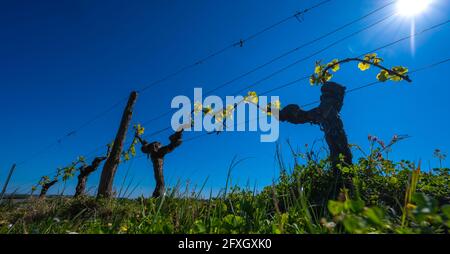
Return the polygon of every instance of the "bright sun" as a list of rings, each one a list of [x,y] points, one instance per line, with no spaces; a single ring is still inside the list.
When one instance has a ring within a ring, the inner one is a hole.
[[[397,8],[400,15],[405,16],[415,16],[423,12],[427,9],[431,2],[431,0],[398,0],[397,3]]]

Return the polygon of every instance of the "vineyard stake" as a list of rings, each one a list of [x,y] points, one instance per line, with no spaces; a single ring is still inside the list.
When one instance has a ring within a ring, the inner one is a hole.
[[[133,107],[136,101],[138,93],[134,90],[130,95],[127,105],[123,113],[119,128],[113,145],[111,151],[110,155],[106,161],[102,171],[101,177],[98,189],[97,197],[111,198],[113,194],[112,189],[114,178],[116,172],[119,164],[128,128],[131,121],[133,111]]]
[[[16,167],[16,164],[13,164],[10,170],[4,185],[2,191],[0,195],[0,201],[2,201],[8,185],[11,177]]]

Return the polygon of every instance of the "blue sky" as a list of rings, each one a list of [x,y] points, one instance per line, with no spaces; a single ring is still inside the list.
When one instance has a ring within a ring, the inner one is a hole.
[[[0,102],[1,114],[0,179],[4,179],[11,164],[23,161],[129,94],[132,90],[141,88],[174,71],[284,18],[319,2],[318,0],[252,1],[177,1],[3,1],[0,5]],[[388,140],[395,134],[407,134],[413,137],[396,146],[391,156],[397,159],[422,160],[427,168],[438,165],[432,155],[435,148],[450,152],[449,118],[450,104],[447,99],[450,91],[445,74],[449,64],[443,65],[412,75],[413,84],[386,82],[348,95],[341,115],[350,141],[366,147],[368,133]],[[171,99],[177,95],[193,96],[193,87],[211,89],[285,52],[336,28],[390,2],[384,1],[334,0],[305,14],[303,22],[293,19],[246,43],[242,48],[236,47],[140,94],[136,105],[133,123],[144,122],[170,109]],[[165,173],[168,184],[190,179],[191,185],[200,184],[209,176],[206,188],[216,190],[224,186],[228,167],[234,157],[249,158],[232,171],[233,182],[244,186],[248,182],[260,188],[270,184],[279,171],[274,158],[276,143],[259,143],[259,132],[236,133],[206,136],[184,144],[166,158]],[[57,167],[67,165],[78,156],[88,154],[113,139],[123,108],[123,104],[66,139],[18,167],[13,176],[10,192],[20,187],[25,192],[43,175],[54,173]],[[410,34],[412,18],[395,16],[255,86],[253,90],[262,92],[311,73],[315,61],[356,56]],[[413,69],[448,58],[450,29],[448,24],[415,38],[413,50],[409,40],[376,52],[385,59],[385,65],[403,65]],[[229,95],[273,72],[395,12],[397,8],[393,5],[333,35],[302,49],[215,92],[219,97]],[[116,176],[116,185],[119,189],[128,168],[132,186],[139,184],[134,194],[151,195],[154,185],[151,163],[141,158],[122,165]],[[317,126],[281,124],[280,139],[287,165],[293,164],[285,141],[289,139],[294,146],[302,147],[324,137]],[[279,96],[283,106],[292,103],[302,104],[317,100],[320,95],[318,87],[311,87],[307,80],[271,93]],[[417,31],[447,20],[449,16],[449,2],[434,0],[429,9],[414,19]],[[346,64],[333,80],[351,89],[375,80],[376,71],[359,72],[355,64]],[[170,125],[170,115],[145,126],[148,134]],[[101,175],[99,170],[89,178],[89,186],[95,188]],[[166,142],[171,131],[161,133],[151,139]],[[67,192],[72,192],[75,180],[67,182]],[[185,138],[193,137],[199,133],[186,133]]]

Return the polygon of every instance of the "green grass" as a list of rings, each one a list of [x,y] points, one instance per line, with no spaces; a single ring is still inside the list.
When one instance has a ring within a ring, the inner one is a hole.
[[[83,197],[76,199],[64,197],[53,197],[42,200],[30,198],[20,203],[4,202],[0,207],[0,233],[104,233],[109,234],[126,233],[130,234],[155,233],[190,233],[194,234],[213,233],[297,234],[310,233],[317,234],[334,233],[448,233],[450,226],[450,170],[446,168],[438,168],[428,172],[419,171],[417,166],[408,161],[393,162],[380,156],[380,149],[372,147],[371,151],[352,165],[341,165],[339,179],[334,175],[327,160],[318,158],[311,150],[301,154],[293,154],[296,160],[305,159],[303,164],[297,164],[291,169],[282,168],[279,179],[259,192],[248,187],[230,186],[230,180],[218,195],[214,196],[203,190],[204,185],[197,191],[186,189],[182,191],[179,184],[168,190],[164,197],[156,199],[149,198],[98,200],[91,197]],[[240,162],[234,160],[230,167],[230,178],[232,168]],[[339,181],[348,186],[340,186]]]

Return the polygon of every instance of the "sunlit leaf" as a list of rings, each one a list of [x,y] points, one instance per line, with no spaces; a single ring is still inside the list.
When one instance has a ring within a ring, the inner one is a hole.
[[[378,58],[374,58],[373,63],[377,65],[381,63],[383,60],[384,59],[380,58],[376,57]]]
[[[384,82],[387,80],[388,80],[389,76],[388,72],[386,70],[382,70],[376,77],[379,81]]]
[[[257,93],[253,91],[249,91],[251,92],[248,92],[248,97],[247,95],[244,99],[245,102],[253,103],[254,104],[258,104],[258,100],[259,101]]]
[[[319,75],[322,71],[323,67],[320,65],[316,65],[315,68],[314,73]]]
[[[336,63],[340,62],[339,61],[338,59],[334,59],[334,60],[329,63],[328,63],[327,67],[330,67],[331,65],[331,70],[334,72],[338,71],[340,69],[340,65]]]
[[[275,101],[270,104],[272,104],[274,108],[279,109],[280,109],[281,105],[281,102],[278,100]]]
[[[210,105],[203,107],[203,109],[202,110],[205,115],[210,114],[212,111],[212,109]]]
[[[362,71],[368,70],[370,68],[370,64],[364,62],[360,62],[358,65],[358,68]]]
[[[197,113],[202,112],[203,106],[200,102],[195,102],[194,105],[194,114],[199,114]]]
[[[316,76],[313,74],[312,76],[311,74],[309,81],[311,85],[315,85],[317,82]]]
[[[332,215],[336,216],[337,215],[344,211],[344,205],[343,203],[338,201],[330,200],[328,203],[328,209]]]

